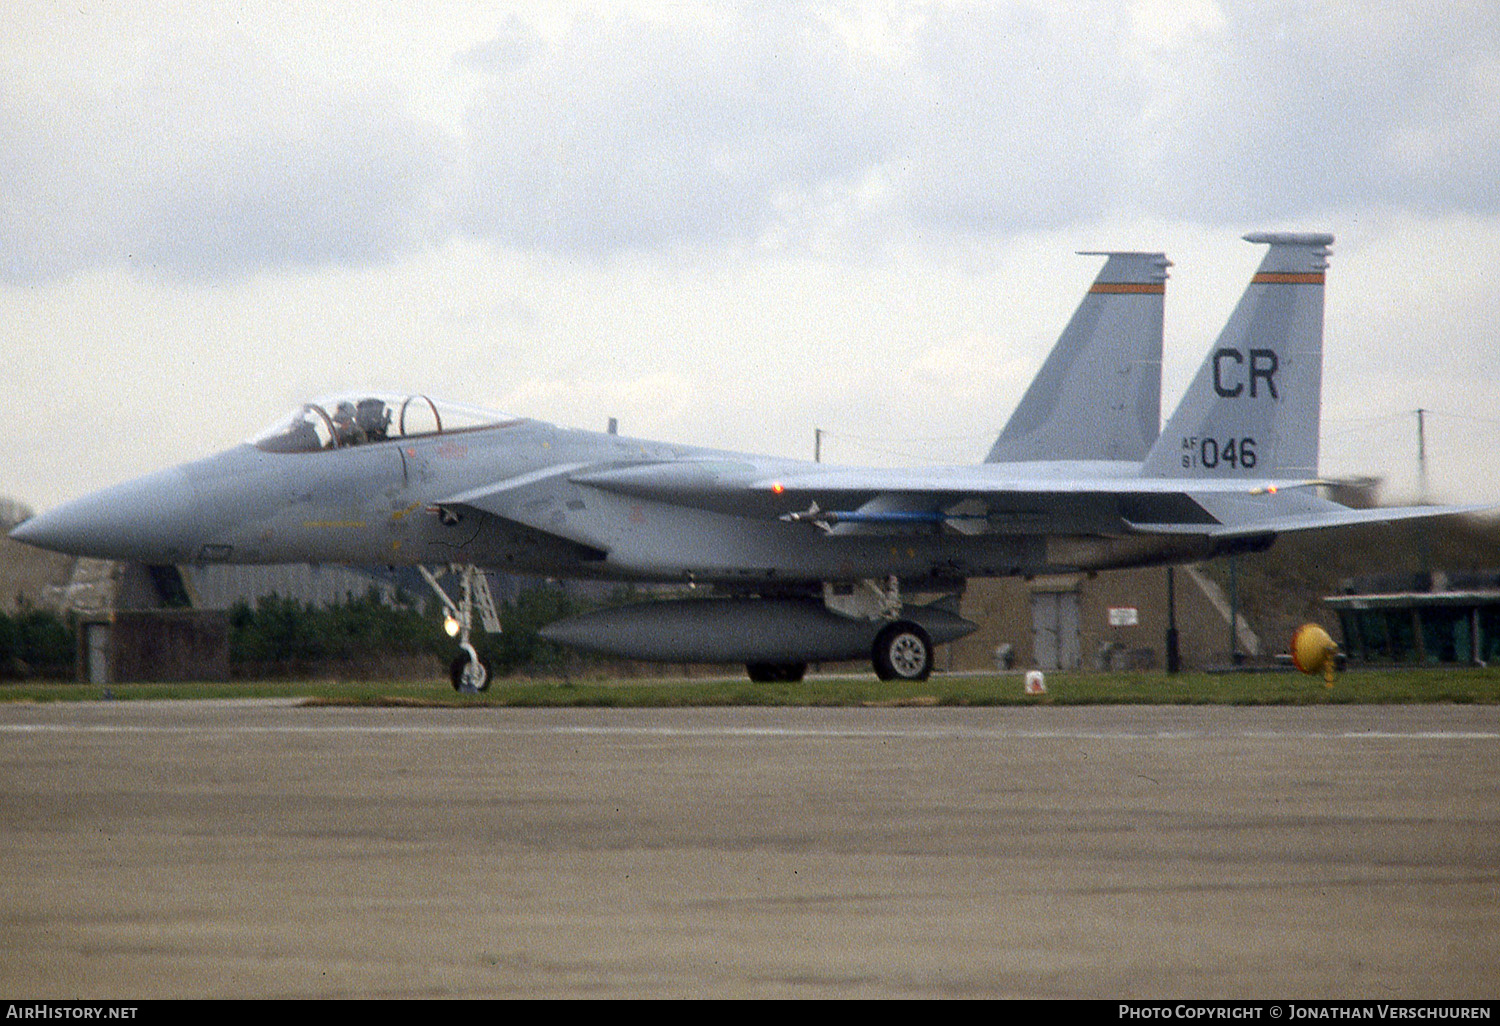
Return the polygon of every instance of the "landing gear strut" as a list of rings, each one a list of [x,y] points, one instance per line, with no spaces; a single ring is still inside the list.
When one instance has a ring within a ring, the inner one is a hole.
[[[485,576],[476,566],[453,564],[437,575],[424,566],[417,568],[443,604],[446,612],[444,625],[449,635],[459,639],[460,652],[450,663],[450,680],[455,690],[461,693],[479,693],[487,690],[491,682],[491,667],[478,653],[471,641],[474,614],[476,607],[485,630],[490,633],[500,633],[501,627],[497,610]],[[457,574],[460,584],[460,598],[456,603],[440,584],[440,576],[447,573]]]
[[[877,675],[882,681],[925,681],[932,673],[934,648],[930,634],[919,624],[900,618],[903,606],[898,578],[890,575],[885,582],[869,579],[841,587],[824,583],[824,604],[831,611],[851,618],[887,622],[877,635],[871,650],[872,662]]]

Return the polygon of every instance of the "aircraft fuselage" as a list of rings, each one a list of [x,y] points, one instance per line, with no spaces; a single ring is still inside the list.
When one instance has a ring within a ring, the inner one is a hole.
[[[465,563],[518,573],[565,577],[712,583],[750,588],[895,576],[908,585],[955,585],[964,578],[1092,570],[1193,558],[1209,549],[1202,539],[1129,536],[1112,497],[1077,496],[1068,505],[1073,523],[1059,525],[1055,511],[1033,531],[1023,522],[977,535],[956,534],[939,526],[840,536],[778,518],[799,508],[796,494],[735,500],[737,508],[704,508],[577,483],[573,478],[593,472],[681,460],[746,459],[735,454],[560,428],[530,419],[468,430],[307,452],[269,452],[250,444],[76,500],[35,523],[31,540],[44,545],[54,531],[85,554],[155,563],[245,563],[324,562],[370,565]],[[517,480],[517,504],[530,524],[442,501],[480,483]],[[789,475],[817,464],[756,458],[757,469],[783,468]]]

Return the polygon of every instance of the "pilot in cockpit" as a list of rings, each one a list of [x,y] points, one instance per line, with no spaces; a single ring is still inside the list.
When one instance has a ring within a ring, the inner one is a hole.
[[[359,401],[355,415],[355,423],[366,441],[382,441],[388,437],[389,426],[392,418],[392,413],[385,401],[379,398],[367,398]]]
[[[352,402],[340,401],[331,417],[337,446],[353,446],[364,440],[363,433],[356,421],[356,411]]]

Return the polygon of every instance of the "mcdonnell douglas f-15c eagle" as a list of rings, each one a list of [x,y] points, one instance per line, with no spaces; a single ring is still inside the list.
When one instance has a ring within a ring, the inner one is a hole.
[[[489,628],[498,629],[480,567],[550,576],[702,584],[712,594],[593,611],[549,626],[543,635],[570,646],[649,661],[745,663],[754,680],[799,680],[810,661],[870,658],[882,679],[923,680],[933,667],[933,648],[976,629],[958,615],[957,599],[969,577],[1063,573],[1199,560],[1218,554],[1265,549],[1278,533],[1463,511],[1482,507],[1350,509],[1316,494],[1325,273],[1330,234],[1260,233],[1244,237],[1270,249],[1182,400],[1158,437],[1165,259],[1160,253],[1113,253],[981,465],[924,469],[845,468],[598,434],[407,397],[362,394],[306,404],[283,424],[234,449],[68,502],[15,528],[12,538],[62,552],[159,564],[311,562],[419,566],[462,633],[453,686],[483,690],[490,676],[469,640],[475,605]],[[433,566],[458,573],[459,596],[449,596]]]

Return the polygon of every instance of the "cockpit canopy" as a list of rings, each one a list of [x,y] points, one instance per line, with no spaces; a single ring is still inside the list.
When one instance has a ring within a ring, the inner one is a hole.
[[[307,402],[286,419],[251,440],[256,447],[269,452],[313,452],[397,439],[473,430],[510,422],[516,419],[495,412],[433,400],[423,395],[398,396],[368,393],[356,393]]]

